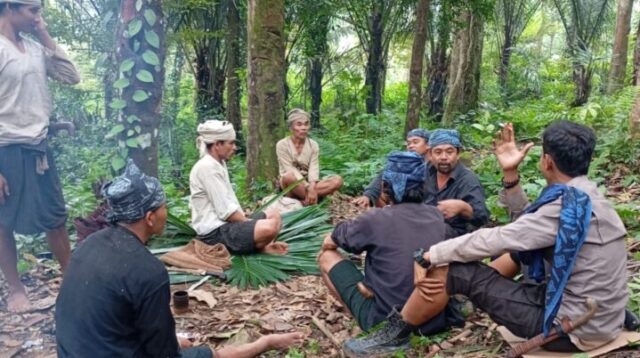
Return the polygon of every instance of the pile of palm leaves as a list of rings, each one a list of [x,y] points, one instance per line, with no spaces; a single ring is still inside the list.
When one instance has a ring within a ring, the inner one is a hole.
[[[303,274],[318,274],[316,256],[321,246],[324,234],[331,231],[332,226],[328,224],[329,218],[328,209],[323,205],[314,205],[282,215],[283,228],[276,240],[288,243],[289,251],[287,255],[269,255],[265,254],[237,255],[232,257],[232,266],[226,273],[229,284],[237,286],[243,289],[249,287],[253,288],[288,279],[292,273]],[[167,229],[164,237],[155,239],[150,244],[151,251],[155,254],[165,253],[188,243],[196,234],[188,224],[173,215],[169,215]],[[201,278],[197,276],[180,274],[171,276],[172,283],[193,281]]]

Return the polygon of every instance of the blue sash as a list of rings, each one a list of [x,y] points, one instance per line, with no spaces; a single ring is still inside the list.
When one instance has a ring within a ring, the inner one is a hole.
[[[542,206],[554,201],[562,195],[562,204],[559,221],[559,227],[555,242],[552,267],[550,277],[546,288],[543,332],[545,337],[549,335],[554,319],[560,306],[564,289],[571,274],[577,256],[587,236],[592,212],[591,200],[587,194],[576,188],[567,186],[563,184],[554,184],[545,188],[535,202],[525,210],[524,214],[532,213],[536,211]],[[539,249],[517,253],[521,261],[529,267],[529,276],[538,282],[542,282],[545,277],[545,269],[543,257],[544,249]]]

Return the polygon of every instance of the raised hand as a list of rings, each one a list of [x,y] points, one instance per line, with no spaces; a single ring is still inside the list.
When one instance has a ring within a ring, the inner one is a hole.
[[[534,143],[530,142],[526,144],[519,150],[516,144],[514,132],[512,123],[508,123],[498,133],[493,143],[493,147],[494,153],[503,171],[516,170],[519,165],[525,158],[529,150],[533,147]]]

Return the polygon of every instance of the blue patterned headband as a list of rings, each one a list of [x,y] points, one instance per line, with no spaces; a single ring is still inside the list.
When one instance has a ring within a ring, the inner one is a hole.
[[[160,207],[166,200],[164,192],[160,183],[156,178],[146,175],[134,164],[132,160],[129,160],[124,173],[120,176],[105,184],[102,188],[102,192],[110,207],[107,219],[111,222],[134,222],[143,218],[147,212],[152,211]]]
[[[406,136],[407,140],[410,137],[420,137],[424,139],[426,143],[427,142],[429,141],[430,132],[421,128],[415,128],[408,132]]]
[[[386,166],[383,172],[383,181],[389,184],[393,188],[395,202],[399,204],[402,200],[406,191],[423,185],[425,178],[425,163],[423,157],[413,152],[392,152],[388,157]]]
[[[462,148],[462,144],[460,140],[460,136],[458,130],[446,129],[437,129],[430,134],[429,140],[429,144],[431,148],[433,148],[439,145],[444,145],[446,144],[451,145],[457,148]]]

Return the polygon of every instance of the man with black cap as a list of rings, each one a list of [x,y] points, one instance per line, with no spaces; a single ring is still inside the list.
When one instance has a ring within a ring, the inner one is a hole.
[[[17,269],[17,253],[14,232],[25,234],[37,234],[45,231],[49,246],[60,263],[62,270],[66,268],[70,253],[68,234],[64,225],[67,217],[60,181],[52,155],[47,143],[47,136],[51,128],[49,121],[52,109],[51,100],[47,85],[47,77],[69,84],[79,83],[79,74],[64,52],[49,35],[46,24],[41,15],[41,0],[0,0],[0,267],[8,283],[7,311],[24,312],[31,308],[25,288],[20,281]]]
[[[425,173],[425,165],[423,157],[414,152],[394,152],[389,155],[385,169],[382,174],[381,193],[383,200],[392,204],[381,208],[374,208],[364,213],[353,220],[339,223],[333,232],[325,238],[318,260],[322,277],[329,290],[350,312],[362,329],[366,331],[385,319],[389,311],[397,305],[402,305],[409,297],[413,289],[413,265],[411,259],[414,251],[422,247],[428,247],[443,240],[445,229],[443,217],[437,208],[423,203],[423,188]],[[434,334],[462,321],[456,309],[452,308],[447,310],[420,327],[422,334]],[[344,258],[336,249],[340,248],[349,253],[359,254],[367,251],[364,276],[353,262]],[[437,285],[432,288],[442,287]]]
[[[74,252],[68,269],[65,274],[56,305],[56,332],[58,357],[213,357],[213,351],[207,346],[184,348],[190,345],[187,340],[179,342],[176,336],[175,323],[169,307],[170,299],[169,277],[164,265],[147,250],[145,245],[151,237],[162,233],[166,222],[167,212],[165,196],[159,181],[142,173],[130,160],[123,175],[106,184],[103,188],[103,194],[110,208],[108,219],[114,225],[89,236]],[[228,347],[215,352],[215,357],[252,357],[266,350],[282,348],[303,341],[302,333],[295,332],[290,334],[265,336],[255,342],[235,347]]]

